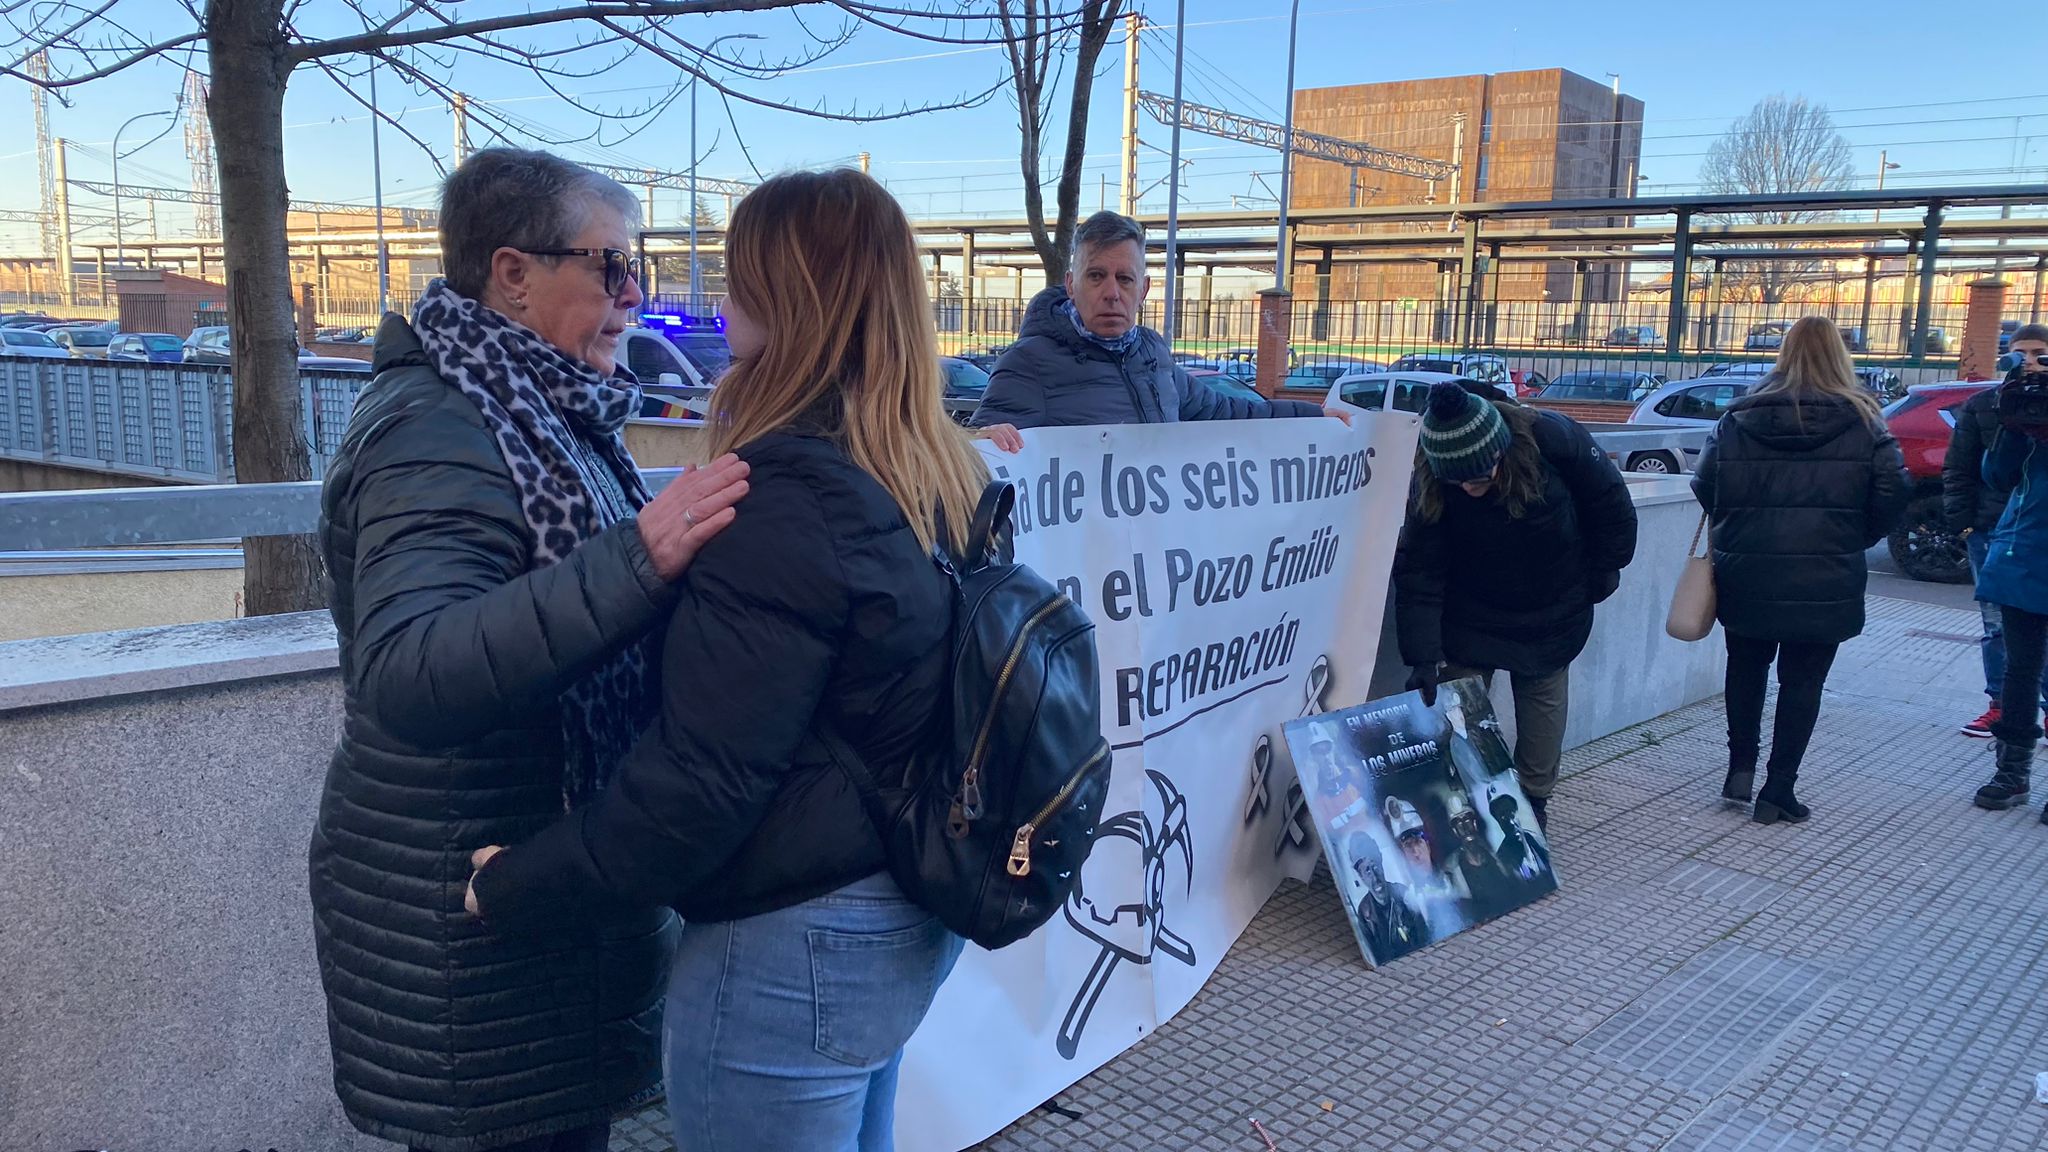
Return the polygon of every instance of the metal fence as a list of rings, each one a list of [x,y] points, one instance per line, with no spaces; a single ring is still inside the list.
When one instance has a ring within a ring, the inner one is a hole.
[[[83,359],[65,360],[0,357],[0,458],[162,480],[226,484],[234,481],[232,430],[233,389],[230,370],[226,366],[142,364]],[[306,371],[299,373],[305,434],[312,449],[315,477],[322,475],[328,458],[339,449],[359,389],[369,378],[365,372]]]

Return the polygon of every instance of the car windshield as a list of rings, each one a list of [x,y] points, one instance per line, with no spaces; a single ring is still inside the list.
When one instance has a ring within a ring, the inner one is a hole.
[[[16,346],[55,348],[60,346],[52,338],[40,332],[12,330],[4,333],[5,343]]]
[[[714,332],[687,333],[674,341],[681,351],[707,380],[713,380],[724,372],[729,365],[731,358],[729,345],[722,334]]]
[[[1436,372],[1454,375],[1460,374],[1461,370],[1459,363],[1451,359],[1404,356],[1398,360],[1391,366],[1394,370]]]
[[[1926,403],[1928,399],[1924,393],[1910,393],[1887,405],[1882,410],[1882,414],[1889,419],[1914,409]]]
[[[99,329],[75,329],[67,331],[67,339],[74,345],[85,347],[100,347],[108,345],[111,341],[111,334]]]
[[[989,383],[989,375],[978,367],[964,360],[950,358],[943,361],[945,373],[945,387],[950,392],[960,393],[969,392],[978,394],[986,391]]]
[[[138,338],[149,351],[167,351],[182,348],[182,342],[174,336],[168,335],[145,335]]]

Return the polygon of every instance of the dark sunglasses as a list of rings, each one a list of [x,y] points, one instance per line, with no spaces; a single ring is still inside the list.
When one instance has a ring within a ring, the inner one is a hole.
[[[644,262],[617,248],[566,248],[542,250],[522,250],[526,255],[559,257],[572,256],[601,256],[603,260],[603,285],[605,292],[615,298],[621,295],[629,278],[637,283],[643,280]]]

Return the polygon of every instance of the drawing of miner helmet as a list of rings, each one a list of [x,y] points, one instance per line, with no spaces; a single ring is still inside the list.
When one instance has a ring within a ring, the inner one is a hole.
[[[1383,803],[1383,814],[1401,852],[1410,867],[1418,872],[1417,881],[1434,870],[1433,855],[1421,816],[1412,804],[1398,797],[1390,796]]]
[[[1337,760],[1336,751],[1338,745],[1336,729],[1333,724],[1321,721],[1312,721],[1309,726],[1310,738],[1311,766],[1315,776],[1315,787],[1320,794],[1329,797],[1339,796],[1351,781],[1353,773]]]
[[[1367,888],[1375,902],[1385,904],[1389,897],[1382,853],[1376,841],[1366,832],[1352,832],[1344,840],[1344,852],[1354,874]]]
[[[1482,834],[1481,822],[1466,791],[1461,788],[1452,788],[1447,801],[1448,822],[1452,832],[1458,841],[1467,844],[1477,841]]]

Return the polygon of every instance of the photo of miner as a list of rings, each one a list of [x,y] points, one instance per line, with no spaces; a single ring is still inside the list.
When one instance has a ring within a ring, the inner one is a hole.
[[[1528,904],[1557,889],[1549,852],[1482,684],[1475,680],[1446,683],[1432,705],[1413,692],[1291,722],[1284,731],[1333,877],[1365,959],[1376,966]]]
[[[1351,888],[1358,892],[1353,908],[1355,929],[1369,960],[1378,965],[1427,945],[1432,939],[1426,920],[1412,904],[1406,887],[1387,878],[1384,854],[1375,836],[1360,830],[1344,838],[1344,854],[1350,863]]]

